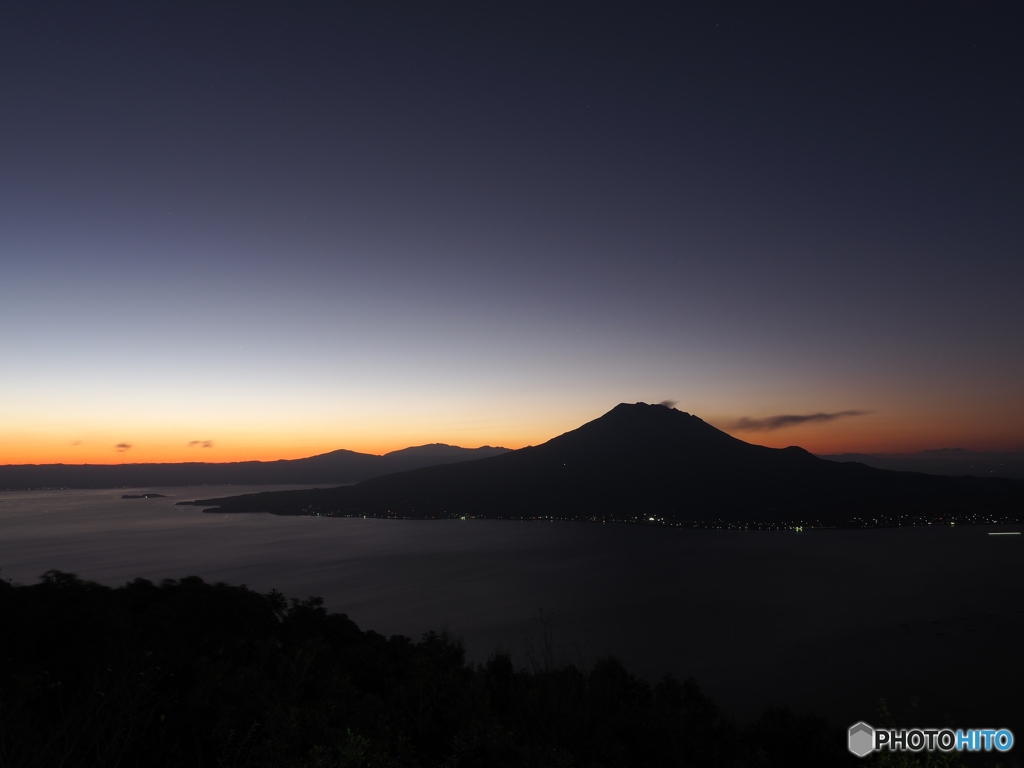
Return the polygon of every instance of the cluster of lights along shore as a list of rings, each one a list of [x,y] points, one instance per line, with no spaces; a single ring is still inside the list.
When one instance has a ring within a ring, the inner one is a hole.
[[[702,529],[802,531],[816,529],[859,528],[885,528],[932,525],[975,525],[1016,524],[1024,522],[1024,516],[998,516],[982,514],[948,515],[932,517],[925,515],[883,515],[854,518],[842,524],[827,525],[819,520],[744,521],[706,520],[674,520],[659,516],[640,515],[578,516],[537,515],[459,515],[443,513],[439,515],[420,516],[386,513],[370,514],[343,513],[339,510],[323,511],[306,508],[298,514],[330,517],[419,520],[430,519],[448,520],[453,519],[494,519],[524,521],[548,521],[606,523],[620,523]]]

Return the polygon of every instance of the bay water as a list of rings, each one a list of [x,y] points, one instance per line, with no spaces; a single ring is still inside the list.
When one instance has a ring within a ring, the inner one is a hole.
[[[745,720],[771,702],[821,714],[840,725],[877,719],[877,699],[884,696],[898,718],[917,701],[914,719],[963,727],[1024,727],[1020,692],[1024,687],[1024,536],[991,536],[1020,526],[935,526],[872,530],[736,531],[608,524],[482,520],[416,521],[207,513],[175,502],[264,490],[268,487],[200,487],[0,492],[0,577],[28,585],[52,568],[115,587],[139,576],[155,581],[192,575],[266,591],[274,587],[290,597],[323,596],[327,609],[348,614],[362,629],[412,636],[444,628],[465,641],[468,659],[480,663],[499,646],[511,652],[520,666],[539,660],[548,646],[558,661],[591,662],[609,653],[619,656],[631,671],[653,682],[666,673],[691,678],[729,714]],[[122,499],[122,494],[163,493],[166,498]]]

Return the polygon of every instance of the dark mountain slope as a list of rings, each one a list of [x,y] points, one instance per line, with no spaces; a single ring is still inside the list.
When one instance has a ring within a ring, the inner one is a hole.
[[[267,462],[184,463],[97,465],[0,465],[0,489],[38,488],[43,487],[95,488],[218,484],[276,484],[351,483],[386,474],[439,464],[476,459],[508,452],[503,448],[484,447],[469,449],[441,444],[432,444],[399,450],[381,456],[341,450],[302,459]]]
[[[839,463],[822,460],[799,448],[773,449],[752,445],[725,434],[694,416],[661,405],[621,404],[602,417],[542,444],[489,458],[378,477],[347,488],[260,494],[197,503],[218,505],[224,511],[269,511],[298,514],[315,512],[420,517],[446,516],[628,518],[655,516],[676,519],[778,520],[799,518],[841,522],[859,514],[964,512],[976,509],[1020,512],[1024,505],[1024,482],[942,477],[877,470],[858,463]]]

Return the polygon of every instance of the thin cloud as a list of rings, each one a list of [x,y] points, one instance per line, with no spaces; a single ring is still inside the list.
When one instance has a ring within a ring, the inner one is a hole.
[[[759,419],[744,417],[737,420],[731,426],[732,430],[747,431],[771,431],[803,424],[831,422],[837,419],[865,415],[871,412],[850,410],[836,413],[821,413],[802,415],[780,415]]]
[[[119,452],[124,452],[134,447],[130,444],[126,443],[120,443],[115,446],[115,450]]]
[[[675,408],[677,401],[668,399],[661,401],[657,404],[669,408]]]
[[[188,447],[196,447],[209,448],[213,447],[213,440],[194,440],[187,443]]]

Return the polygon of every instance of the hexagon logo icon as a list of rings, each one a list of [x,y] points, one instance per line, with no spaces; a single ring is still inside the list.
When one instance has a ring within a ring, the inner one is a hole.
[[[848,737],[848,748],[850,752],[859,757],[864,757],[874,750],[874,729],[869,725],[863,722],[859,722],[849,728]]]

